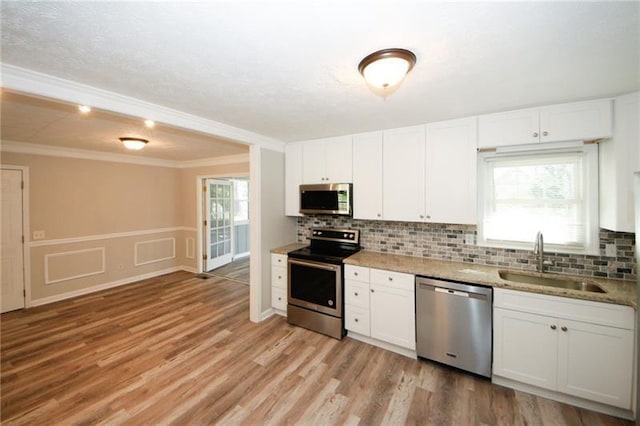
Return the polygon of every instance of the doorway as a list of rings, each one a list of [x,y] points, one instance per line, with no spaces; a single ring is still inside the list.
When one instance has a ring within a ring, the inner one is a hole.
[[[203,242],[203,272],[209,272],[222,267],[249,255],[249,181],[245,178],[202,178],[203,192]]]
[[[1,224],[2,228],[0,250],[1,267],[0,280],[0,313],[21,309],[25,307],[26,290],[25,281],[25,249],[26,211],[25,182],[27,172],[26,168],[20,167],[3,166],[1,172],[1,192],[0,196],[1,214]]]

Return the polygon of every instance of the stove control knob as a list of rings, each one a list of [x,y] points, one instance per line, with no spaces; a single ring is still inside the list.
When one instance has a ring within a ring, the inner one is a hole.
[[[322,235],[322,231],[317,231],[317,235]]]
[[[349,238],[349,234],[346,233],[342,236],[345,238]]]

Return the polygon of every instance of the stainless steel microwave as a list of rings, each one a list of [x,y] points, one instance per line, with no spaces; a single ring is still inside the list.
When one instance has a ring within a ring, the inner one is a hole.
[[[348,183],[342,183],[338,184],[324,184],[300,185],[300,213],[305,214],[318,214],[341,215],[352,216],[352,184]]]

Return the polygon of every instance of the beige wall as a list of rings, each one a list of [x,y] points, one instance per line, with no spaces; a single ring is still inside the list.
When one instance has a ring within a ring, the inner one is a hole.
[[[10,153],[2,153],[2,164],[29,166],[30,235],[25,239],[30,242],[30,276],[31,300],[38,304],[119,284],[185,267],[195,269],[196,219],[196,175],[236,175],[248,172],[248,163],[188,169],[148,166],[91,160]],[[32,235],[35,230],[45,231],[45,240],[33,242]]]

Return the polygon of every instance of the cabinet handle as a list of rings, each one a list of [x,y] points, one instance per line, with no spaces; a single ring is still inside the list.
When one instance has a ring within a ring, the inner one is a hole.
[[[378,212],[377,217],[381,217],[381,214],[379,213]]]
[[[353,320],[357,323],[359,321],[358,318],[356,318]]]
[[[356,292],[354,292],[354,296],[358,296],[358,293]]]
[[[426,216],[428,220],[429,219],[432,217],[429,215]]]
[[[283,299],[280,297],[278,297],[278,300],[280,301]]]
[[[419,216],[422,220],[424,217],[424,215],[419,215]]]
[[[553,330],[556,330],[557,326],[556,328],[556,325],[552,325],[549,327]]]
[[[565,332],[569,329],[565,326],[562,326],[561,329],[564,333]]]
[[[278,276],[278,279],[282,279],[282,277],[280,276]]]
[[[536,132],[534,132],[533,135],[534,138],[537,138],[539,134]]]
[[[358,272],[354,272],[354,276],[358,276]]]
[[[545,130],[542,134],[544,135],[542,136],[547,136],[548,134],[547,130],[546,132]]]
[[[389,276],[391,277],[388,277],[388,279],[389,281],[393,281],[393,277]]]
[[[375,293],[375,290],[373,289],[371,289],[371,293]]]

